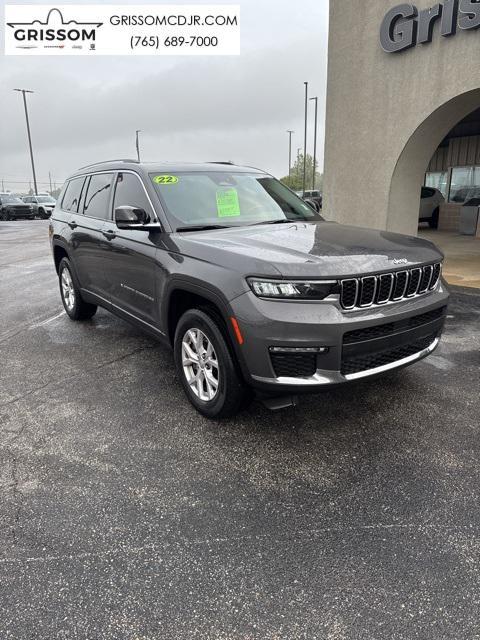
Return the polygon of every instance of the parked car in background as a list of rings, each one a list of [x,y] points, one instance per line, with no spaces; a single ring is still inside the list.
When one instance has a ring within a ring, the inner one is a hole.
[[[315,210],[319,213],[321,211],[323,202],[323,198],[322,193],[318,190],[306,190],[304,194],[303,191],[295,191],[296,195],[303,199],[306,202]]]
[[[471,199],[475,199],[480,197],[480,188],[473,186],[462,187],[458,187],[452,183],[451,190],[451,196],[450,201],[459,204],[463,204]]]
[[[444,196],[442,194],[438,189],[424,186],[421,191],[421,195],[419,217],[419,222],[428,222],[429,226],[434,229],[438,228],[439,214],[440,205],[445,202]]]
[[[22,201],[33,206],[34,215],[39,217],[43,219],[48,219],[51,215],[56,203],[55,199],[48,195],[39,195],[35,196],[25,196]]]
[[[27,218],[32,219],[34,216],[33,206],[24,202],[18,197],[9,194],[0,196],[0,220],[11,220],[21,218]]]

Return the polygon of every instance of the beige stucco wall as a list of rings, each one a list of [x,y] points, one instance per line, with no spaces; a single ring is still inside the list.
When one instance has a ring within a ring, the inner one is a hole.
[[[330,25],[325,158],[324,209],[327,218],[358,225],[363,225],[415,234],[417,229],[420,189],[427,166],[439,143],[456,123],[480,105],[480,31],[457,31],[457,35],[447,38],[439,36],[439,24],[435,28],[433,42],[394,54],[387,54],[382,50],[379,40],[380,25],[386,12],[397,4],[399,0],[330,0]],[[420,0],[414,4],[421,9],[433,6],[428,0]]]

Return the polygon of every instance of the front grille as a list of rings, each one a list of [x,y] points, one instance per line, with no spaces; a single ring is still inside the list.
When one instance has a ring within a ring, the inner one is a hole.
[[[309,377],[315,375],[317,368],[317,353],[271,353],[270,356],[276,377]]]
[[[361,279],[360,306],[363,307],[371,306],[374,301],[376,290],[376,277],[366,277]]]
[[[397,301],[427,293],[436,287],[441,274],[441,263],[389,273],[363,277],[341,280],[340,299],[342,307],[347,310],[369,307],[375,304],[381,305],[391,301]]]
[[[384,350],[377,352],[342,358],[342,362],[341,371],[343,375],[353,374],[378,368],[395,362],[416,354],[429,347],[435,339],[437,334],[434,333],[430,335],[416,340],[404,345],[391,349]]]
[[[344,344],[353,344],[384,337],[394,334],[394,333],[413,329],[428,323],[433,322],[444,316],[446,310],[446,306],[402,320],[381,325],[370,326],[345,333],[343,341]]]

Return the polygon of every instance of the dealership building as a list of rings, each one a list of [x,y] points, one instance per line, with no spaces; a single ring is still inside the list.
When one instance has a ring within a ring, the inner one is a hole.
[[[413,234],[417,233],[421,190],[423,185],[439,188],[445,197],[439,212],[439,231],[460,232],[462,205],[473,197],[480,197],[480,30],[480,4],[472,0],[445,0],[433,6],[426,0],[419,0],[414,4],[396,4],[394,0],[331,0],[324,186],[324,209],[327,216],[342,222]],[[480,239],[480,225],[475,233]]]

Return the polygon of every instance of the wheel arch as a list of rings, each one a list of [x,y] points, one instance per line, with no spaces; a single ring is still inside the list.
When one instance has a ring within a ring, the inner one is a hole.
[[[166,329],[166,333],[169,340],[172,345],[178,321],[185,311],[191,308],[196,308],[203,309],[208,308],[212,309],[222,322],[227,331],[228,336],[231,341],[232,336],[228,321],[229,313],[227,304],[223,297],[212,289],[183,280],[174,280],[170,284],[165,296],[165,303],[162,310],[162,324]]]

